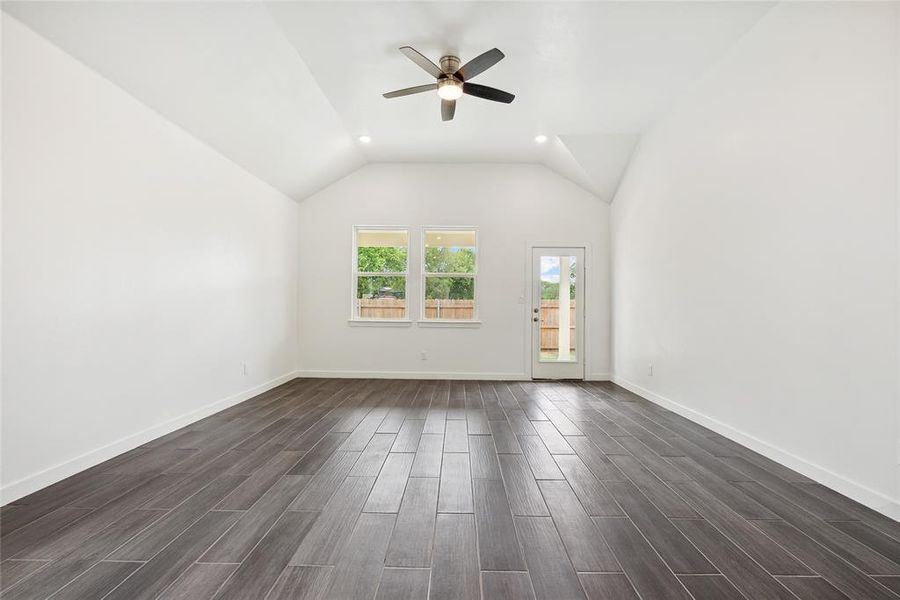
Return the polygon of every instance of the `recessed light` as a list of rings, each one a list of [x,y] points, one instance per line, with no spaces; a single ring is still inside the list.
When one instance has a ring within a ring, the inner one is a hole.
[[[363,144],[369,144],[372,140],[371,136],[365,135],[361,135],[358,137],[358,141]]]
[[[548,138],[546,135],[541,134],[536,136],[535,135],[534,141],[539,144],[542,144],[546,142]]]

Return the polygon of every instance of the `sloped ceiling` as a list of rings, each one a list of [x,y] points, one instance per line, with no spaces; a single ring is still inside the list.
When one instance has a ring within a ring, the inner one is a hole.
[[[544,164],[609,202],[640,135],[768,10],[770,3],[447,2],[70,2],[5,2],[3,9],[155,110],[289,196],[299,200],[368,162],[532,162]],[[466,96],[459,101],[455,121],[441,122],[438,97],[433,92],[387,101],[380,96],[386,91],[430,82],[430,77],[396,50],[411,44],[436,62],[443,53],[455,53],[465,61],[496,45],[508,56],[476,81],[516,93],[516,102],[505,106]],[[538,132],[551,137],[546,144],[534,143]],[[356,137],[370,134],[373,143],[362,146]]]
[[[3,9],[179,126],[292,198],[300,199],[364,164],[366,160],[346,131],[341,118],[325,96],[303,60],[264,7],[257,3],[201,2],[19,2],[5,3]]]

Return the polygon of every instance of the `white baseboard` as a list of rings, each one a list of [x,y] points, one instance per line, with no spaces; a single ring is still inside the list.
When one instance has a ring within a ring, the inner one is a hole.
[[[301,370],[296,372],[297,377],[318,378],[348,378],[371,379],[435,379],[442,380],[446,379],[463,380],[496,380],[519,381],[529,379],[525,373],[472,372],[417,371],[365,371],[343,370]]]
[[[95,449],[62,463],[12,482],[0,488],[0,505],[7,504],[77,473],[94,466],[157,438],[260,394],[297,377],[296,372],[291,372],[252,388],[206,405],[174,418],[150,427]]]
[[[808,461],[756,437],[644,388],[614,374],[611,381],[642,397],[712,430],[734,441],[808,477],[870,508],[895,519],[900,518],[900,502],[868,487],[814,463]]]
[[[485,380],[526,381],[531,379],[526,373],[471,372],[419,371],[364,371],[342,370],[302,370],[297,372],[297,377],[321,378],[403,379],[440,379],[469,380]],[[588,381],[610,381],[612,376],[608,373],[591,373],[584,378]]]
[[[593,373],[586,376],[585,379],[587,381],[611,381],[611,373]]]

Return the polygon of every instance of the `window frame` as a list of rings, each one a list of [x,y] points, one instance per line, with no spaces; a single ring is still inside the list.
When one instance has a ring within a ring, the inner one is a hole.
[[[405,225],[352,225],[351,280],[350,290],[351,294],[350,323],[359,325],[370,324],[405,325],[412,323],[410,312],[411,308],[409,295],[410,287],[410,273],[412,228]],[[357,312],[357,299],[358,280],[360,276],[389,276],[402,277],[406,280],[405,293],[405,317],[398,319],[376,318],[360,318]],[[369,272],[359,271],[358,258],[358,235],[360,231],[396,231],[405,232],[407,237],[406,248],[406,269],[402,272]]]
[[[420,296],[419,309],[420,313],[418,321],[418,326],[447,326],[468,327],[481,325],[478,296],[479,292],[479,271],[481,256],[480,237],[478,226],[469,226],[453,225],[449,226],[435,225],[421,226],[420,243]],[[426,244],[427,234],[431,231],[472,231],[475,236],[475,261],[473,273],[439,273],[426,271]],[[426,285],[428,276],[447,277],[465,277],[473,279],[474,285],[473,301],[474,305],[472,319],[439,319],[426,317]]]

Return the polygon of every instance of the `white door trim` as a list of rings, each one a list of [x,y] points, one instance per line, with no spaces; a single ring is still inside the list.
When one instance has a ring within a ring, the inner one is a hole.
[[[523,351],[524,371],[529,379],[533,379],[532,348],[533,341],[532,336],[533,327],[531,307],[531,302],[533,287],[533,250],[537,247],[549,247],[580,248],[584,250],[584,274],[583,291],[584,295],[583,328],[583,354],[584,378],[588,380],[590,369],[591,335],[592,331],[589,307],[591,295],[597,291],[593,289],[594,284],[590,275],[592,263],[594,256],[590,242],[564,241],[553,240],[549,241],[537,240],[539,241],[526,241],[524,250],[525,260],[525,287],[522,294],[523,310],[522,314],[524,347]]]

